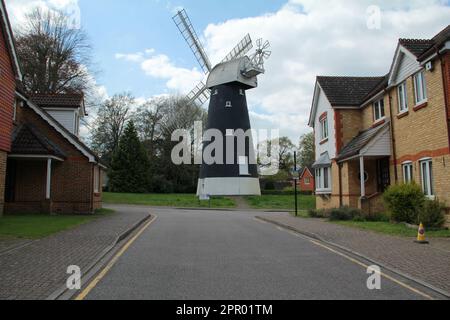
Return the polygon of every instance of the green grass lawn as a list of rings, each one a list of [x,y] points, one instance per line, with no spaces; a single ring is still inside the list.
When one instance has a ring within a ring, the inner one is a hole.
[[[338,222],[332,222],[340,225],[372,231],[379,233],[390,235],[405,237],[417,237],[417,230],[412,229],[402,224],[395,224],[387,222],[366,222],[344,221],[340,221]],[[450,230],[441,230],[439,231],[427,231],[426,236],[432,238],[438,237],[442,238],[446,238],[450,237]]]
[[[199,201],[195,194],[135,194],[103,193],[103,202],[111,204],[120,204],[143,205],[153,206],[172,207],[199,208],[209,208],[209,201]],[[235,202],[231,199],[223,197],[215,197],[211,199],[211,208],[231,208],[235,207]]]
[[[11,238],[17,238],[36,239],[43,238],[58,232],[70,229],[98,218],[107,214],[111,214],[113,211],[106,209],[100,209],[102,210],[97,210],[95,215],[88,216],[64,215],[57,216],[45,215],[8,215],[0,218],[0,239]]]
[[[250,206],[255,209],[280,210],[286,210],[293,211],[295,208],[295,199],[293,195],[264,195],[260,197],[253,196],[251,197],[245,197]],[[299,210],[306,211],[310,209],[314,209],[316,205],[316,200],[314,196],[300,195],[298,197]]]

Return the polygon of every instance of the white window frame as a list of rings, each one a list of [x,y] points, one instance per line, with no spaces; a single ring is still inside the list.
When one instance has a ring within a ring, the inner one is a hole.
[[[239,175],[242,176],[248,176],[250,175],[249,168],[249,163],[248,159],[250,159],[246,156],[239,156]]]
[[[18,103],[16,99],[14,100],[13,111],[13,115],[12,119],[14,123],[15,122],[17,117],[17,105]]]
[[[422,70],[413,76],[414,81],[415,101],[416,105],[419,105],[423,103],[427,102],[427,89],[426,85],[425,72]]]
[[[402,113],[408,112],[409,109],[408,104],[407,86],[405,81],[398,85],[397,90],[398,97],[399,111],[400,115]]]
[[[304,177],[304,184],[306,185],[310,185],[311,183],[311,178],[310,177],[306,177],[305,179]]]
[[[404,183],[411,183],[415,181],[414,176],[414,171],[413,162],[409,161],[402,163],[402,167],[403,177]]]
[[[98,166],[94,166],[94,177],[93,181],[94,185],[94,193],[99,193],[100,177],[100,168]]]
[[[373,105],[374,119],[375,122],[380,121],[386,118],[385,112],[384,99],[383,97],[381,100],[375,101]]]
[[[431,158],[426,158],[428,159],[424,159],[420,160],[421,180],[422,187],[423,191],[427,197],[432,198],[434,198],[434,191],[433,166],[433,162]]]
[[[328,121],[328,117],[324,117],[324,118],[320,120],[320,133],[321,141],[323,141],[329,138]]]
[[[331,193],[332,178],[331,175],[331,167],[323,167],[325,168],[320,168],[316,169],[316,192],[320,194],[324,194]]]

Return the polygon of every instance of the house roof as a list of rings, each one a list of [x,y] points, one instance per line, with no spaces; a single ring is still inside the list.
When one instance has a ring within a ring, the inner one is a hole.
[[[430,39],[401,39],[400,38],[399,43],[418,58],[423,53],[432,46],[434,45],[434,41]]]
[[[383,130],[391,124],[388,122],[383,125],[373,128],[371,128],[361,132],[343,148],[337,158],[338,160],[342,160],[358,155],[363,148],[376,137],[377,137],[380,132],[385,131]]]
[[[311,167],[306,167],[301,170],[301,174],[300,178],[303,178],[307,170],[308,171],[309,171],[312,176],[314,176],[314,169]]]
[[[381,85],[385,81],[385,76],[379,77],[356,77],[338,76],[334,77],[322,76],[318,76],[317,80],[327,97],[332,106],[338,107],[339,106],[360,106],[365,102],[365,98],[375,89]]]
[[[10,54],[12,61],[12,66],[14,70],[16,78],[20,81],[22,81],[22,74],[21,69],[17,55],[15,43],[13,34],[5,4],[3,0],[0,0],[0,25],[2,30],[4,30],[4,36],[7,48]]]
[[[11,153],[15,155],[48,155],[55,156],[61,158],[66,158],[66,154],[53,142],[50,140],[36,128],[30,124],[24,124],[19,127],[15,128],[12,137],[12,146]]]
[[[450,41],[450,26],[449,24],[446,28],[439,33],[432,39],[433,45],[428,48],[427,50],[423,51],[419,58],[420,61],[424,59],[434,52],[434,50],[436,47],[438,48],[442,46],[448,41]]]
[[[30,99],[41,108],[68,108],[73,109],[82,108],[84,112],[84,94],[79,94],[74,93],[72,94],[30,94]]]

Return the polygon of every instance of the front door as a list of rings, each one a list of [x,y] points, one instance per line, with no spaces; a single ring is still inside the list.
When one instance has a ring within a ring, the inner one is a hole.
[[[5,182],[5,201],[8,202],[13,202],[15,201],[15,197],[16,167],[16,161],[11,159],[7,161],[6,181]]]
[[[390,167],[389,158],[385,158],[377,160],[377,186],[378,192],[383,193],[390,185]]]

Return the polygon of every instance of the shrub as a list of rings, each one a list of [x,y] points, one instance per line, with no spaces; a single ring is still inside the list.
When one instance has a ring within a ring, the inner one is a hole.
[[[338,209],[334,209],[330,211],[330,220],[333,221],[350,221],[363,216],[360,210],[352,208],[347,207],[343,207]]]
[[[425,227],[430,228],[442,228],[446,221],[444,211],[445,206],[437,200],[431,201],[433,200],[428,200],[424,202],[422,209],[419,214],[419,217],[417,223],[423,223]]]
[[[320,210],[310,209],[308,212],[309,217],[314,218],[328,218],[329,216],[329,212],[326,210]]]
[[[396,222],[417,223],[420,212],[424,205],[426,198],[420,186],[416,184],[400,184],[392,186],[385,192],[384,197],[385,204],[389,211],[392,220]]]
[[[265,186],[265,190],[271,190],[269,191],[275,190],[275,183],[272,181],[268,181]]]

